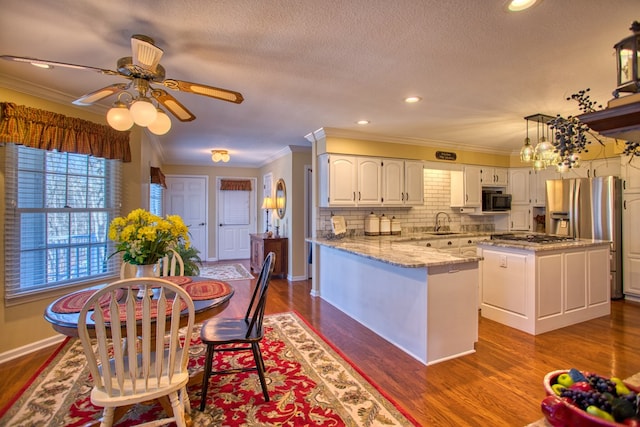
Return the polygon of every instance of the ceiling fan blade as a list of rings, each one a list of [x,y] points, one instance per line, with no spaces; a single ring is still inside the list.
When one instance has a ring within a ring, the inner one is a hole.
[[[232,91],[211,86],[172,79],[167,79],[162,82],[165,87],[176,90],[207,96],[218,99],[239,104],[243,102],[244,98],[239,92]]]
[[[151,90],[152,96],[178,119],[184,122],[193,121],[196,117],[174,97],[162,89],[157,89],[155,88]]]
[[[0,59],[11,61],[29,63],[35,66],[43,68],[61,67],[99,72],[99,73],[107,75],[121,75],[116,71],[88,66],[60,62],[33,58],[27,57],[23,57],[8,55],[0,55]]]
[[[107,97],[113,94],[126,90],[130,84],[120,83],[118,84],[114,84],[97,90],[86,94],[75,100],[72,103],[76,105],[85,106],[90,105]]]

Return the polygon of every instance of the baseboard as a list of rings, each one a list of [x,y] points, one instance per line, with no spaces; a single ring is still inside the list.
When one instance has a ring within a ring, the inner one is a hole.
[[[24,346],[16,348],[0,354],[0,364],[1,364],[20,357],[30,353],[59,343],[63,341],[66,337],[66,336],[59,334],[54,336],[47,338],[43,340],[37,341]]]
[[[287,278],[288,281],[302,281],[307,280],[307,277],[305,275],[295,276],[288,275]]]

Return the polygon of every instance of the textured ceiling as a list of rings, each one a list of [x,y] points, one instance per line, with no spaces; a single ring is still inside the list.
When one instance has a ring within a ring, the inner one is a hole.
[[[437,144],[442,147],[473,147],[478,150],[507,153],[519,150],[526,133],[523,117],[535,113],[572,115],[579,113],[576,104],[565,97],[584,88],[591,88],[592,98],[606,104],[615,86],[616,67],[613,44],[630,35],[630,22],[640,19],[640,0],[545,0],[530,10],[516,14],[505,12],[505,0],[270,0],[186,0],[178,1],[66,0],[31,1],[0,0],[0,53],[115,69],[117,58],[130,55],[130,35],[147,34],[165,51],[161,62],[168,77],[240,91],[246,100],[238,105],[188,93],[171,92],[198,118],[186,124],[173,119],[172,131],[158,139],[166,163],[210,165],[210,149],[229,149],[232,159],[230,166],[260,166],[290,145],[309,145],[303,136],[323,126],[345,133],[358,132],[420,144]],[[25,64],[0,61],[0,85],[68,102],[94,90],[123,79],[70,69],[40,70]],[[401,100],[407,95],[419,95],[424,101],[409,105]],[[112,96],[93,109],[104,113],[114,100]],[[360,118],[372,121],[365,127],[354,124]]]

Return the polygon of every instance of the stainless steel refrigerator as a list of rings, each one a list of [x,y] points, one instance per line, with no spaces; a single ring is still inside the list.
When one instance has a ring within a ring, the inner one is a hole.
[[[622,197],[621,181],[618,177],[606,177],[550,180],[546,180],[546,232],[550,234],[565,235],[580,238],[611,241],[611,298],[616,299],[623,297],[622,286],[621,210]]]

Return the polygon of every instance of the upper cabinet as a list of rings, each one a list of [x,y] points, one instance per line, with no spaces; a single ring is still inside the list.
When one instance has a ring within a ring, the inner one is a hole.
[[[319,156],[318,162],[320,189],[318,202],[320,207],[354,207],[359,206],[366,207],[385,206],[418,205],[423,204],[424,185],[423,180],[423,162],[331,154],[324,154]]]
[[[617,158],[612,158],[598,159],[590,161],[585,161],[581,162],[580,166],[576,168],[572,168],[563,174],[570,178],[590,178],[606,176],[620,176],[621,170],[620,160]]]
[[[481,167],[475,166],[464,166],[462,171],[451,171],[451,207],[482,207],[481,173]]]
[[[337,206],[354,206],[356,203],[357,179],[357,165],[356,158],[352,156],[328,155],[319,156],[318,164],[320,185],[318,205],[324,207]]]
[[[382,167],[380,159],[361,157],[357,157],[356,162],[358,170],[356,180],[357,178],[356,204],[359,206],[379,206],[382,201],[382,193],[381,189],[382,179]]]
[[[530,196],[532,205],[538,207],[544,207],[546,203],[546,181],[553,179],[561,179],[562,177],[560,173],[554,168],[548,168],[538,171],[532,171],[530,182]]]
[[[640,159],[636,158],[631,158],[628,156],[621,156],[621,164],[623,184],[623,189],[625,193],[636,193],[640,192]]]
[[[509,170],[509,192],[512,197],[512,205],[531,204],[530,187],[531,168],[515,168]]]
[[[423,163],[419,161],[415,161],[392,159],[382,159],[382,202],[383,206],[405,206],[422,205],[424,202],[424,180]]]
[[[509,172],[508,168],[490,167],[481,167],[481,180],[482,186],[508,186],[508,176]]]

